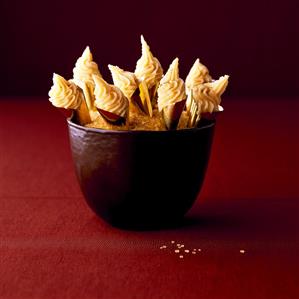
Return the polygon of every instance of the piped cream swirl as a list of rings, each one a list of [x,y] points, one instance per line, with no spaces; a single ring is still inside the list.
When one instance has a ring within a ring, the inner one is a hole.
[[[108,67],[112,75],[114,85],[120,89],[128,99],[130,99],[138,87],[137,79],[134,73],[126,71],[125,71],[117,66],[109,65],[108,66]]]
[[[219,111],[221,108],[219,107],[220,103],[220,97],[216,94],[212,88],[204,84],[201,84],[194,87],[193,86],[192,93],[193,99],[195,100],[198,106],[200,114],[201,113],[207,113],[207,112],[211,113],[215,111]]]
[[[97,63],[93,61],[93,57],[89,47],[87,46],[83,53],[81,57],[79,57],[77,61],[73,70],[73,77],[76,83],[76,84],[80,86],[81,81],[82,82],[86,83],[89,88],[94,86],[93,75],[101,76]]]
[[[137,62],[136,66],[135,73],[136,76],[139,81],[145,81],[147,85],[148,89],[150,89],[156,85],[161,79],[163,75],[163,70],[160,63],[156,57],[154,57],[150,50],[150,48],[144,39],[145,38],[141,35],[142,52],[142,56],[141,57]]]
[[[189,93],[190,89],[199,84],[210,82],[213,80],[209,74],[209,71],[207,67],[201,63],[200,62],[197,58],[191,69],[190,70],[189,74],[187,75],[185,85],[186,83],[186,92]]]
[[[225,75],[220,77],[219,79],[212,82],[197,85],[192,88],[192,93],[193,97],[198,105],[200,113],[204,113],[208,112],[211,113],[217,111],[223,111],[223,108],[220,106],[221,102],[221,96],[224,92],[228,84],[229,75]]]
[[[178,58],[175,58],[169,67],[169,68],[166,73],[163,77],[160,82],[160,84],[164,84],[168,82],[178,80],[179,78]]]
[[[57,74],[53,73],[53,85],[50,90],[49,93],[49,101],[56,107],[68,109],[78,109],[81,104],[83,97],[83,96],[79,88],[73,83],[66,80],[61,76]]]
[[[95,102],[96,107],[122,117],[126,117],[128,111],[129,103],[127,99],[118,87],[109,84],[103,79],[99,76],[92,76],[95,83],[95,87],[94,94],[96,99]]]
[[[158,90],[158,108],[160,112],[166,107],[170,105],[174,105],[176,103],[185,99],[186,97],[185,89],[185,85],[183,80],[179,78],[178,61],[177,57],[171,64],[167,72],[161,81]]]

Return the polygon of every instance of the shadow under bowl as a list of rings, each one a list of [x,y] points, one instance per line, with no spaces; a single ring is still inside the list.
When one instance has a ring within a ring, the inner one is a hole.
[[[170,131],[116,131],[88,128],[78,125],[70,118],[68,122],[69,135],[72,154],[78,180],[87,203],[94,212],[111,225],[123,228],[136,229],[156,229],[177,224],[191,207],[195,201],[202,185],[204,178],[210,154],[215,125],[215,121],[211,121],[203,126],[198,128]]]

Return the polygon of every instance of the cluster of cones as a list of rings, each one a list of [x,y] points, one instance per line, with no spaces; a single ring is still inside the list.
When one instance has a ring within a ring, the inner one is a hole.
[[[158,110],[166,129],[173,130],[177,128],[180,118],[184,115],[186,121],[183,127],[196,127],[202,117],[209,117],[224,109],[220,106],[221,96],[228,85],[228,76],[223,76],[219,80],[213,81],[207,68],[197,59],[191,69],[185,82],[179,77],[178,57],[174,59],[164,77],[162,67],[157,58],[153,56],[148,45],[141,35],[142,55],[137,62],[135,72],[128,72],[116,66],[109,65],[114,84],[107,83],[102,77],[97,64],[93,60],[89,47],[85,49],[82,55],[77,61],[73,73],[73,79],[67,80],[57,74],[53,74],[53,85],[49,93],[50,99],[53,105],[75,113],[80,124],[85,125],[90,123],[101,117],[108,123],[121,126],[130,122],[131,113],[139,114],[149,118],[153,118],[153,112]]]

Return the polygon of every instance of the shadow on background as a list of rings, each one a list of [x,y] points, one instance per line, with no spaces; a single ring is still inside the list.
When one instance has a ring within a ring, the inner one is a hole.
[[[241,199],[229,201],[207,200],[205,202],[197,204],[185,218],[180,221],[172,223],[164,224],[154,227],[139,229],[133,228],[118,228],[112,227],[101,220],[94,216],[89,225],[96,226],[98,230],[100,226],[117,235],[121,236],[125,234],[132,237],[141,236],[145,239],[153,238],[158,240],[166,236],[175,240],[184,240],[187,242],[202,242],[205,244],[214,244],[220,242],[230,246],[235,242],[241,243],[246,242],[260,242],[269,246],[272,244],[280,244],[281,247],[285,244],[298,244],[298,235],[299,223],[298,219],[299,203],[295,200],[290,199],[282,201],[267,199],[261,199],[247,200]]]
[[[279,200],[263,199],[245,200],[242,199],[224,202],[218,201],[205,202],[196,206],[186,217],[182,226],[179,230],[192,234],[198,234],[202,237],[215,237],[219,238],[236,237],[240,239],[259,239],[275,241],[276,239],[281,241],[284,239],[289,240],[298,241],[298,236],[299,222],[298,218],[299,214],[299,205],[297,200],[287,199],[284,201]]]

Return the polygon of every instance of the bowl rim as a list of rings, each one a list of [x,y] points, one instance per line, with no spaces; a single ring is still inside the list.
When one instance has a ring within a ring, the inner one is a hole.
[[[188,128],[177,130],[165,130],[161,131],[155,130],[112,130],[96,128],[87,127],[80,125],[76,123],[72,120],[74,116],[72,114],[71,116],[67,118],[68,127],[69,126],[74,127],[82,131],[89,132],[105,134],[182,134],[178,132],[195,132],[213,127],[215,126],[216,120],[209,120],[212,122],[206,125],[194,128]]]

